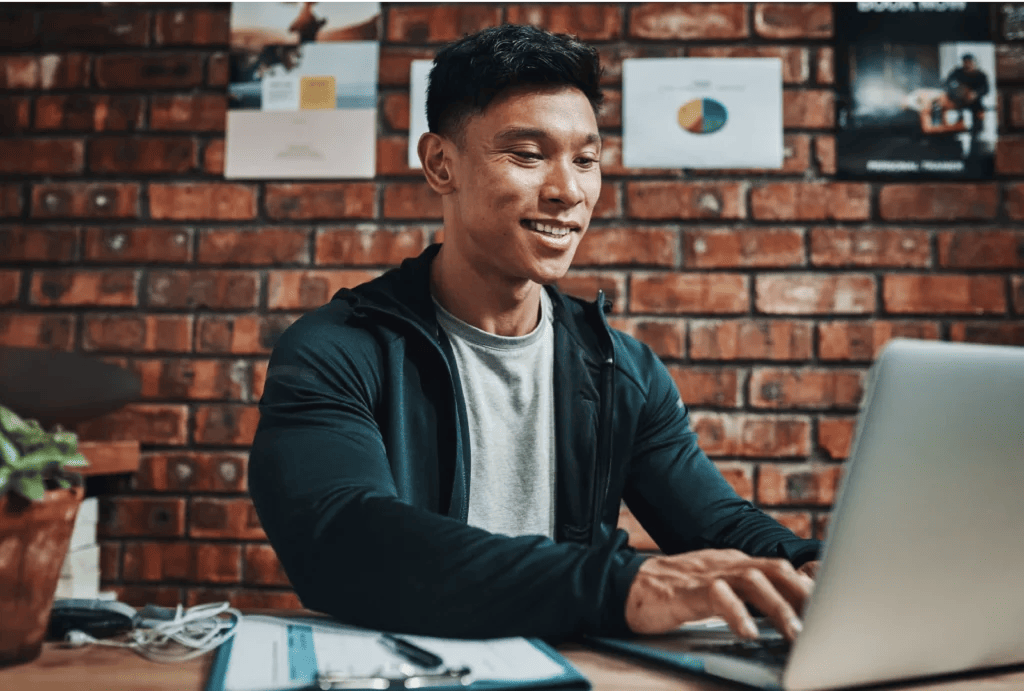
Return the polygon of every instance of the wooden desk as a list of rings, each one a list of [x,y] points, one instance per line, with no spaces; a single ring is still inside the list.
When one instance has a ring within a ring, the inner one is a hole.
[[[97,646],[68,650],[47,642],[40,657],[33,662],[9,668],[0,668],[0,690],[12,691],[201,691],[213,653],[183,663],[165,664],[149,661],[128,650]],[[680,672],[668,671],[614,655],[595,652],[576,645],[562,645],[559,651],[592,682],[594,691],[737,691],[747,687]],[[991,674],[972,674],[938,682],[884,687],[891,690],[912,691],[1008,691],[1024,688],[1024,666]]]

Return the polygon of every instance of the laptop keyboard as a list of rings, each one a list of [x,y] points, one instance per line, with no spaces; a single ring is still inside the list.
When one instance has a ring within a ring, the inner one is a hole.
[[[733,640],[692,642],[687,645],[688,651],[713,653],[739,657],[762,663],[780,666],[784,666],[788,657],[791,647],[790,641],[780,638],[772,638],[756,640]]]

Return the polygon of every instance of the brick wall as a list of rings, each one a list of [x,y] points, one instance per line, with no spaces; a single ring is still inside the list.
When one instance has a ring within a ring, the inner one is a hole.
[[[614,297],[616,325],[644,339],[665,359],[692,411],[703,445],[735,487],[802,535],[822,535],[842,472],[866,371],[881,344],[894,335],[1024,345],[1024,42],[998,43],[999,139],[996,181],[973,184],[891,184],[834,181],[832,12],[829,4],[386,5],[383,9],[377,178],[370,182],[224,182],[223,171],[229,10],[228,5],[8,5],[0,18],[0,344],[82,351],[134,368],[143,381],[143,401],[80,427],[83,438],[137,438],[143,445],[142,469],[104,498],[100,527],[103,583],[133,604],[230,598],[243,607],[296,605],[246,496],[246,451],[255,427],[268,354],[280,332],[303,312],[424,248],[439,228],[439,205],[415,171],[406,168],[409,62],[431,56],[439,43],[506,19],[576,33],[598,46],[606,65],[604,188],[593,225],[562,288],[591,298],[600,286]],[[621,162],[621,60],[629,56],[779,56],[783,63],[787,160],[780,171],[629,170]]]

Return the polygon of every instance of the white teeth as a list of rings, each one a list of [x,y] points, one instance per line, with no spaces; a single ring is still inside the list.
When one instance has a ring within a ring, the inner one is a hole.
[[[567,227],[559,227],[528,220],[525,222],[527,226],[533,230],[555,237],[563,237],[570,233],[571,229]]]

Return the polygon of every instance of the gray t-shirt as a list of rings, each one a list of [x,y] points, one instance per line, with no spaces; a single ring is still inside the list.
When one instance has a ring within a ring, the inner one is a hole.
[[[471,467],[468,523],[494,533],[512,536],[529,535],[554,536],[555,457],[553,382],[554,342],[550,296],[542,289],[540,322],[533,332],[521,337],[504,337],[485,332],[454,317],[435,301],[438,321],[451,341],[466,403],[470,436]]]

